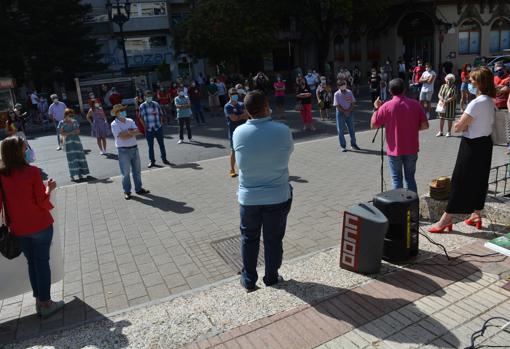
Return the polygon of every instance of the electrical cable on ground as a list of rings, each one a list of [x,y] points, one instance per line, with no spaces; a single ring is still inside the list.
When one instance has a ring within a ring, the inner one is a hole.
[[[489,339],[504,331],[510,333],[510,331],[505,329],[510,326],[510,320],[506,318],[500,317],[491,317],[485,321],[481,329],[475,332],[471,335],[471,345],[465,348],[466,349],[473,349],[480,348],[480,345]],[[475,342],[477,338],[482,337],[489,326],[489,323],[494,320],[502,320],[507,322],[491,337],[486,338],[477,345],[475,345]]]

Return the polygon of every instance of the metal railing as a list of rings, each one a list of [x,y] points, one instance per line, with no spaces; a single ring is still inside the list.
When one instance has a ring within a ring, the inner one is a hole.
[[[491,168],[489,180],[489,192],[493,197],[510,195],[510,161],[508,163]]]

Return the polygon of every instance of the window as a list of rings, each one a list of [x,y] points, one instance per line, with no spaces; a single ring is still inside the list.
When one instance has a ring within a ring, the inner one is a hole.
[[[480,32],[481,32],[479,24],[475,21],[471,20],[467,20],[460,26],[459,33],[459,54],[465,54],[463,55],[472,54],[480,54]]]
[[[345,57],[345,53],[344,52],[345,50],[344,45],[344,41],[343,37],[339,36],[337,36],[334,41],[334,56],[335,60],[340,61],[344,61]]]
[[[155,2],[133,3],[131,6],[131,17],[135,18],[140,17],[164,16],[168,15],[167,14],[166,2],[161,1],[159,2]]]
[[[361,40],[359,36],[360,35],[354,34],[350,37],[349,42],[349,48],[350,60],[353,61],[361,61]]]
[[[372,61],[379,61],[381,56],[380,41],[379,35],[376,33],[372,32],[367,35],[367,58]]]
[[[510,49],[510,21],[503,18],[498,18],[493,24],[491,28],[490,35],[490,53],[497,53],[506,49]]]
[[[125,43],[127,55],[131,55],[142,54],[149,51],[153,49],[164,49],[167,45],[167,40],[166,36],[155,36],[153,37],[144,37],[130,38],[126,38]]]

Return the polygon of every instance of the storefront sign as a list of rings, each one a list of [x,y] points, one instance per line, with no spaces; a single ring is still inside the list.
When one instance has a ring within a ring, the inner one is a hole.
[[[8,89],[15,88],[15,83],[14,79],[10,78],[0,78],[0,89]]]

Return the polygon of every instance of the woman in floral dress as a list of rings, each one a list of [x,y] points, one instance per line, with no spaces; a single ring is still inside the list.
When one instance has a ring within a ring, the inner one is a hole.
[[[92,105],[87,114],[87,119],[91,124],[91,133],[93,138],[94,136],[97,140],[97,143],[100,150],[100,155],[106,155],[106,138],[111,134],[111,130],[108,124],[106,116],[100,104],[97,102],[93,105]]]

